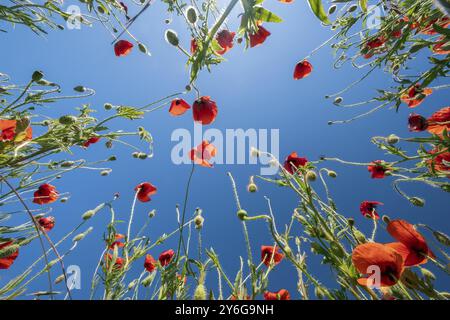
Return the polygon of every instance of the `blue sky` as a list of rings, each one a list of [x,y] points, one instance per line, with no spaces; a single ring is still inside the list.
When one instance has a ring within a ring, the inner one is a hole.
[[[384,158],[383,153],[370,143],[371,136],[395,134],[410,138],[406,121],[409,110],[403,106],[396,114],[394,110],[382,110],[368,117],[346,125],[326,125],[329,120],[349,118],[367,109],[340,110],[323,96],[338,91],[362,74],[349,66],[334,71],[331,48],[324,48],[310,59],[315,71],[306,79],[294,82],[292,75],[295,64],[331,35],[329,29],[322,27],[302,1],[289,5],[269,0],[265,5],[284,19],[282,24],[266,24],[272,34],[262,46],[244,51],[243,45],[236,44],[226,55],[227,61],[214,68],[212,73],[202,72],[197,83],[202,95],[209,95],[217,102],[219,113],[216,122],[207,128],[228,129],[280,129],[280,157],[295,151],[311,160],[316,160],[322,155],[364,162]],[[136,48],[128,57],[115,58],[109,33],[99,25],[79,30],[55,31],[41,38],[19,26],[14,31],[1,36],[0,71],[9,74],[15,83],[26,83],[34,69],[43,70],[47,79],[57,82],[69,93],[71,88],[79,84],[96,89],[96,95],[82,101],[97,109],[99,119],[110,114],[102,109],[105,102],[141,106],[165,96],[183,90],[188,81],[188,70],[185,65],[185,56],[166,43],[163,36],[167,27],[177,31],[184,46],[189,47],[189,36],[181,20],[175,17],[168,27],[163,21],[168,17],[163,3],[158,2],[144,14],[132,28],[133,34],[148,46],[153,56],[142,55]],[[176,227],[175,205],[183,203],[184,191],[190,169],[189,165],[173,165],[169,154],[175,144],[170,138],[173,131],[179,128],[193,129],[191,113],[173,119],[165,109],[150,114],[138,121],[117,120],[111,125],[112,129],[134,130],[142,124],[154,137],[154,158],[145,161],[132,159],[130,149],[117,145],[110,151],[100,142],[86,150],[77,150],[74,155],[63,155],[68,159],[103,159],[114,153],[119,160],[111,164],[112,174],[102,178],[97,172],[85,171],[67,175],[54,183],[61,192],[70,192],[70,201],[64,204],[56,203],[53,210],[57,223],[50,235],[57,240],[79,222],[82,213],[111,198],[116,191],[122,195],[115,205],[118,219],[127,220],[134,194],[132,189],[141,181],[149,181],[159,188],[151,203],[139,203],[135,215],[135,232],[143,224],[149,211],[156,208],[157,214],[150,224],[149,235],[153,240]],[[248,176],[259,173],[258,165],[219,165],[212,169],[197,168],[193,179],[187,214],[201,206],[205,219],[203,238],[205,247],[213,247],[220,256],[225,271],[233,279],[239,267],[239,255],[245,256],[244,242],[227,173],[231,171],[236,179],[243,206],[251,214],[268,212],[264,195],[270,198],[280,228],[288,221],[298,201],[292,191],[258,182],[259,191],[253,195],[246,192]],[[426,223],[448,233],[448,195],[424,185],[404,186],[406,193],[426,198],[428,204],[423,208],[414,207],[393,191],[390,179],[372,180],[365,167],[349,167],[330,162],[328,166],[340,175],[328,185],[341,212],[355,219],[359,229],[370,232],[372,224],[359,214],[359,203],[364,200],[376,200],[384,203],[379,212],[394,218],[403,218],[415,223]],[[109,218],[108,213],[104,211],[91,221],[94,230],[80,245],[75,253],[67,257],[66,265],[76,264],[81,267],[82,289],[72,293],[75,298],[88,298],[91,277],[103,247],[102,236]],[[371,97],[377,88],[386,88],[390,77],[380,72],[352,90],[345,98],[348,103]],[[295,292],[296,272],[284,261],[271,275],[269,290],[290,289],[294,298],[300,297]],[[23,249],[13,268],[0,272],[0,284],[15,276],[41,253],[37,243]],[[249,223],[249,231],[255,256],[259,256],[259,245],[271,244],[267,226],[261,222]],[[334,281],[327,266],[321,266],[319,260],[308,251],[309,266],[324,283],[333,287]],[[440,92],[427,98],[417,111],[428,115],[445,105],[445,93]],[[69,100],[40,111],[48,115],[74,114],[79,101]],[[237,28],[239,10],[234,10],[228,22],[231,29]],[[176,242],[168,241],[151,253],[156,257],[161,251],[175,246]],[[32,285],[30,290],[46,289],[46,279],[42,277]],[[449,287],[448,277],[437,272],[441,287]],[[216,289],[215,274],[210,273],[207,284]],[[390,241],[383,230],[377,241]],[[193,103],[194,92],[184,98]],[[27,221],[24,215],[15,217],[16,221]],[[294,230],[298,235],[302,230],[297,224]],[[119,230],[125,233],[126,228],[124,224]]]

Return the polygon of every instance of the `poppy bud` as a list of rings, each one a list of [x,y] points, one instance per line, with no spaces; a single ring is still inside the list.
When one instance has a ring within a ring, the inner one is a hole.
[[[111,110],[113,107],[114,106],[110,103],[105,103],[104,105],[104,109],[107,110]]]
[[[76,86],[73,90],[80,93],[84,93],[86,90],[87,89],[83,86]]]
[[[442,244],[447,245],[445,246],[450,246],[450,239],[447,235],[443,233],[438,231],[434,231],[433,234],[436,240]]]
[[[349,226],[352,227],[354,226],[355,222],[353,218],[348,218],[347,221]]]
[[[146,46],[142,43],[139,42],[138,44],[138,48],[142,53],[147,54],[148,54],[148,50]]]
[[[82,215],[82,219],[85,220],[87,220],[91,218],[95,215],[96,212],[93,210],[89,210],[87,211]]]
[[[109,169],[105,169],[107,170],[102,170],[100,173],[101,176],[108,176],[111,172],[113,170]]]
[[[73,242],[77,242],[80,241],[84,239],[88,233],[89,233],[94,229],[91,227],[89,227],[86,231],[75,236],[72,240]]]
[[[191,24],[195,24],[197,21],[197,12],[195,8],[191,6],[187,8],[186,15],[187,19]]]
[[[337,173],[335,171],[329,170],[327,172],[328,176],[332,178],[336,178],[337,177]]]
[[[249,192],[253,193],[257,191],[257,189],[258,189],[256,184],[252,183],[251,183],[249,184],[248,184],[247,188],[248,192]]]
[[[365,243],[367,241],[365,235],[363,233],[356,229],[353,230],[355,239],[359,242],[357,243]]]
[[[317,176],[315,172],[313,171],[308,171],[306,174],[306,180],[309,181],[314,182],[317,178]]]
[[[441,184],[441,189],[446,192],[450,192],[450,184],[443,184],[442,186]]]
[[[174,30],[168,29],[165,34],[166,41],[170,44],[174,46],[178,46],[179,44],[179,39],[177,34]]]
[[[343,102],[343,98],[341,97],[336,97],[334,101],[334,104],[339,104]]]
[[[348,12],[353,12],[357,9],[357,5],[355,3],[354,5],[350,6],[348,10]]]
[[[63,274],[59,276],[55,279],[54,284],[59,284],[61,282],[65,280],[65,278],[64,274]]]
[[[425,200],[418,197],[412,197],[408,199],[414,206],[423,207],[425,204]]]
[[[133,152],[132,154],[133,158],[138,158],[139,156],[139,152]]]
[[[171,19],[166,19],[164,20],[165,24],[170,24],[171,23]]]
[[[128,290],[129,290],[133,289],[136,285],[136,280],[133,281],[128,284]]]
[[[401,276],[401,280],[403,284],[404,284],[409,288],[413,289],[417,289],[420,287],[420,283],[421,281],[417,274],[410,270],[411,269],[406,268],[403,272]]]
[[[151,284],[154,277],[154,274],[150,274],[150,275],[146,277],[146,278],[141,281],[141,283],[144,287],[148,287]]]
[[[190,85],[186,85],[185,88],[185,90],[189,92],[190,90],[191,92],[192,88]]]
[[[383,215],[382,217],[382,221],[387,224],[389,224],[391,220],[387,215]]]
[[[295,216],[298,221],[303,225],[307,225],[308,223],[307,219],[304,216],[297,214]]]
[[[74,161],[65,161],[61,163],[60,166],[64,168],[69,168],[73,166],[74,165]]]
[[[203,284],[199,284],[196,288],[194,294],[194,300],[206,300],[206,297],[207,295],[205,286]]]
[[[68,115],[64,115],[66,116],[61,116],[58,121],[60,122],[58,123],[65,125],[69,125],[75,123],[77,119],[76,117]]]
[[[420,270],[422,274],[426,280],[430,280],[432,281],[436,279],[436,276],[429,270],[425,268],[420,268]]]
[[[396,135],[394,134],[392,134],[388,136],[386,140],[389,144],[393,145],[399,142],[400,138]]]
[[[197,229],[201,229],[203,227],[204,219],[201,215],[197,215],[194,219],[195,227]]]
[[[242,209],[240,209],[239,211],[238,209],[237,215],[240,220],[244,221],[248,215],[246,211]]]
[[[64,203],[68,201],[68,198],[66,197],[62,197],[64,198],[61,198],[60,202]]]
[[[148,158],[148,155],[145,153],[139,153],[138,156],[139,159],[144,160]]]
[[[36,82],[40,81],[43,77],[44,76],[42,72],[43,71],[34,71],[34,73],[32,75],[32,79],[35,83]]]
[[[330,15],[334,13],[336,11],[337,7],[336,5],[333,5],[329,8],[328,13]]]
[[[152,210],[148,213],[148,217],[151,218],[153,218],[156,214],[156,210],[154,209]]]

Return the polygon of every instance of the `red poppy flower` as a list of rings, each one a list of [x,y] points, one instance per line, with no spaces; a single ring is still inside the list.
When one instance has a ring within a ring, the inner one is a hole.
[[[173,257],[175,254],[174,250],[170,249],[161,253],[158,259],[162,267],[164,267],[168,265],[171,261]]]
[[[122,240],[126,237],[122,234],[116,234],[115,236],[115,240],[109,247],[109,249],[114,250],[115,247],[119,247],[118,248],[124,247],[124,243],[120,240]]]
[[[399,38],[402,36],[402,30],[400,29],[396,29],[398,30],[394,30],[391,34],[391,36],[398,39]]]
[[[307,159],[302,157],[298,157],[297,153],[296,152],[292,152],[285,160],[284,164],[284,168],[291,174],[294,174],[301,165],[302,167],[306,165],[308,161]]]
[[[217,115],[218,111],[217,106],[215,101],[211,100],[209,96],[202,96],[194,102],[193,107],[193,115],[194,121],[199,122],[203,125],[207,125],[213,123]]]
[[[312,72],[313,68],[310,62],[306,60],[305,60],[298,62],[296,66],[295,67],[293,76],[295,80],[301,79],[306,77]]]
[[[198,47],[196,39],[192,38],[191,41],[190,46],[190,50],[191,54],[194,54],[196,51]]]
[[[420,115],[413,113],[411,113],[408,118],[408,123],[409,131],[414,132],[420,132],[426,130],[428,126],[428,122],[426,118]]]
[[[383,205],[383,203],[376,201],[362,201],[360,205],[360,212],[366,217],[368,217],[374,219],[379,219],[379,215],[376,210],[377,206],[379,205]]]
[[[178,116],[184,114],[187,110],[191,108],[191,107],[186,101],[182,99],[177,98],[173,100],[172,101],[169,109],[169,113],[170,113],[174,116]]]
[[[217,34],[216,39],[219,44],[222,48],[222,50],[216,52],[219,53],[217,54],[223,55],[233,47],[233,42],[235,34],[235,32],[231,32],[227,30],[222,30]]]
[[[195,148],[190,151],[190,159],[195,163],[205,167],[212,167],[212,164],[208,161],[215,157],[215,156],[217,152],[217,148],[212,144],[205,140],[202,143]]]
[[[370,49],[373,49],[378,48],[384,45],[386,41],[386,39],[382,36],[380,36],[376,38],[368,42],[367,42],[366,46]]]
[[[420,233],[416,231],[413,225],[404,220],[391,220],[387,226],[387,232],[399,242],[388,244],[390,247],[395,249],[403,258],[405,266],[414,266],[427,263],[427,256],[434,257],[426,242],[425,238]]]
[[[17,124],[17,120],[0,120],[0,141],[16,141],[18,142],[32,139],[32,130],[31,125],[27,127],[24,132],[20,133],[18,137],[16,132]]]
[[[121,269],[123,266],[124,262],[123,258],[119,257],[117,257],[114,264],[113,269]],[[109,253],[105,254],[106,266],[109,270],[109,265],[111,262],[113,258],[113,255]]]
[[[428,119],[428,129],[427,129],[430,133],[438,135],[442,135],[445,129],[449,134],[450,130],[450,107],[445,107],[436,112],[429,118]]]
[[[450,42],[443,36],[441,37],[440,37],[436,43],[432,48],[433,53],[443,55],[449,54],[450,52],[450,48],[449,50],[450,44]]]
[[[55,218],[51,216],[47,216],[49,217],[42,217],[38,219],[38,224],[47,232],[53,229],[53,228],[55,224]]]
[[[450,165],[448,165],[450,162],[450,152],[447,150],[441,151],[440,149],[436,148],[431,151],[430,150],[430,154],[434,154],[439,153],[432,159],[427,161],[427,162],[430,167],[430,171],[433,171],[439,173],[447,173],[450,178]]]
[[[289,291],[285,289],[282,289],[276,292],[270,292],[268,291],[264,292],[264,299],[267,300],[290,300],[290,295]]]
[[[83,143],[83,146],[87,148],[88,147],[92,144],[93,144],[97,143],[100,139],[101,138],[97,136],[93,136]]]
[[[148,182],[143,182],[136,186],[134,190],[137,191],[137,198],[142,202],[147,202],[151,201],[151,200],[150,196],[155,194],[157,192],[157,188],[150,183]]]
[[[267,37],[271,35],[271,33],[263,27],[259,25],[258,30],[255,34],[253,34],[249,35],[250,41],[250,47],[254,47],[264,43],[267,38]]]
[[[261,260],[266,266],[270,266],[271,264],[276,265],[280,263],[284,257],[284,254],[280,252],[280,249],[276,246],[261,246]]]
[[[450,18],[446,17],[441,18],[443,19],[434,19],[430,21],[427,25],[421,32],[423,34],[430,35],[434,35],[438,33],[434,30],[434,29],[433,25],[436,24],[442,27],[443,28],[448,28],[446,27],[450,26]]]
[[[59,196],[58,192],[54,186],[46,183],[47,184],[42,184],[38,189],[38,190],[34,192],[34,198],[33,202],[40,205],[45,204],[53,203],[57,200]]]
[[[149,254],[147,254],[145,260],[144,264],[144,268],[149,272],[152,273],[156,268],[156,260]]]
[[[433,91],[431,88],[421,88],[421,84],[417,84],[408,89],[408,93],[401,96],[401,100],[405,103],[411,108],[412,108],[416,107],[422,103],[426,96],[431,95]]]
[[[133,47],[133,44],[128,41],[124,40],[119,40],[119,41],[115,43],[114,47],[115,55],[119,57],[128,55],[131,51]]]
[[[404,262],[402,256],[394,249],[384,244],[368,242],[357,246],[352,253],[352,260],[354,265],[358,272],[367,276],[369,275],[370,269],[371,267],[376,266],[380,268],[380,286],[385,287],[392,286],[396,284],[402,273],[404,268]],[[357,280],[360,285],[367,286],[374,286],[375,278],[373,283],[368,283],[368,277],[362,277]]]
[[[7,256],[1,257],[0,260],[0,269],[9,269],[12,264],[13,264],[15,260],[18,256],[19,252],[19,250],[17,250]],[[13,241],[6,241],[8,242],[0,243],[0,250],[6,250],[9,246],[13,245]]]
[[[371,172],[371,177],[374,179],[381,179],[385,177],[385,174],[388,169],[382,160],[376,160],[372,162],[371,162],[369,166],[368,167],[368,171]]]

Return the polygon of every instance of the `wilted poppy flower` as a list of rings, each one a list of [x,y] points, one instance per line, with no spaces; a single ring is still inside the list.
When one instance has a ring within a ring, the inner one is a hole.
[[[192,38],[190,44],[190,50],[191,54],[194,54],[196,51],[198,47],[197,42],[195,38]]]
[[[258,26],[258,31],[254,34],[249,35],[250,41],[250,47],[254,47],[259,45],[263,43],[266,39],[267,37],[271,35],[271,33],[263,27],[262,26]]]
[[[16,132],[17,127],[18,125],[18,121],[16,120],[0,120],[0,141],[16,141],[18,142],[26,140],[31,140],[32,138],[32,130],[31,126],[29,126],[24,130],[21,131],[23,132]]]
[[[298,62],[295,67],[293,76],[295,80],[301,79],[306,77],[312,72],[313,68],[310,62],[306,60],[304,60],[299,62]]]
[[[162,267],[164,267],[168,265],[171,261],[175,253],[174,250],[170,249],[161,253],[158,259]]]
[[[120,240],[122,240],[126,237],[122,234],[115,234],[115,240],[109,247],[109,249],[114,250],[115,247],[122,248],[120,247],[124,247],[124,243]]]
[[[1,257],[0,260],[0,269],[9,269],[12,264],[13,264],[15,260],[18,256],[19,252],[18,248],[17,250],[6,256]],[[13,241],[6,241],[8,242],[0,243],[0,251],[3,250],[7,250],[12,244],[13,246]]]
[[[440,151],[442,150],[436,148],[431,151],[430,150],[430,154],[438,154],[432,159],[427,161],[429,166],[430,166],[430,171],[433,171],[439,173],[447,173],[450,178],[450,152],[447,150]]]
[[[291,174],[294,174],[301,165],[302,167],[306,165],[308,161],[307,159],[302,157],[298,157],[297,153],[296,152],[292,152],[285,160],[284,164],[284,168]]]
[[[114,264],[113,269],[121,269],[123,266],[124,262],[123,258],[119,257],[117,257]],[[113,255],[109,253],[108,252],[105,256],[106,263],[106,267],[109,269],[110,266],[109,265],[113,259]]]
[[[184,114],[187,110],[191,108],[191,107],[184,99],[180,99],[178,98],[173,100],[172,101],[169,109],[169,113],[170,113],[174,116],[178,116]]]
[[[34,198],[33,202],[40,205],[45,204],[53,203],[54,202],[58,199],[59,195],[59,194],[54,186],[46,183],[47,184],[42,184],[38,189],[38,190],[34,192]]]
[[[148,182],[143,182],[136,186],[134,190],[137,191],[137,198],[142,202],[147,202],[151,201],[151,200],[150,196],[155,194],[157,192],[157,188],[150,183]]]
[[[402,256],[394,249],[384,244],[368,242],[357,246],[352,253],[352,260],[355,267],[359,273],[369,276],[372,271],[373,266],[377,266],[380,270],[380,286],[383,287],[391,286],[395,285],[400,278],[404,268],[404,262]],[[367,286],[372,286],[376,284],[374,278],[372,283],[368,283],[368,277],[362,277],[357,280],[360,285]]]
[[[261,260],[266,266],[270,266],[271,264],[276,265],[280,263],[284,257],[284,254],[280,252],[280,249],[276,246],[261,246]]]
[[[401,96],[401,100],[405,103],[411,108],[416,107],[422,103],[426,96],[431,95],[433,91],[431,88],[421,88],[421,84],[417,84],[409,88],[408,93]]]
[[[97,136],[93,136],[83,143],[83,146],[87,148],[88,147],[92,144],[93,144],[97,143],[100,139],[101,138]]]
[[[149,254],[147,254],[145,260],[144,264],[144,268],[149,272],[152,273],[156,268],[156,260]]]
[[[217,51],[218,54],[223,55],[233,47],[233,42],[235,34],[235,32],[231,32],[227,30],[222,30],[217,34],[216,39],[219,44],[222,48],[222,50]]]
[[[381,179],[385,177],[385,174],[388,169],[389,169],[384,162],[385,161],[380,160],[376,160],[372,162],[371,162],[368,167],[368,171],[371,172],[371,177],[374,179]]]
[[[193,115],[194,121],[199,122],[203,125],[207,125],[212,123],[215,119],[217,115],[218,111],[217,106],[215,101],[211,100],[209,96],[202,96],[194,102],[193,107]]]
[[[409,115],[408,119],[408,123],[409,131],[414,132],[420,132],[426,130],[428,126],[428,122],[426,118],[418,114],[413,113]]]
[[[55,218],[51,216],[47,216],[49,217],[42,217],[38,219],[38,223],[40,226],[42,228],[47,232],[53,229],[53,228],[55,224]]]
[[[190,151],[190,159],[195,163],[205,167],[212,167],[212,164],[208,161],[215,157],[215,156],[217,152],[217,148],[212,144],[205,140],[202,143],[195,148]]]
[[[289,291],[285,289],[282,289],[276,292],[270,292],[268,291],[264,292],[264,299],[267,300],[290,300],[290,295]]]
[[[439,135],[443,134],[444,130],[448,130],[447,131],[448,134],[450,131],[450,107],[445,107],[436,112],[430,117],[428,119],[428,131],[433,134]]]
[[[119,40],[119,41],[115,43],[114,47],[115,55],[119,57],[128,55],[131,51],[133,47],[133,44],[128,41],[124,40]]]
[[[426,242],[425,238],[420,233],[416,231],[413,225],[404,220],[391,220],[387,226],[387,230],[390,235],[398,241],[398,243],[392,243],[387,245],[395,249],[403,258],[405,266],[412,266],[427,263],[427,256],[434,257]]]
[[[376,201],[363,201],[360,205],[360,212],[366,217],[372,218],[379,219],[379,215],[376,210],[377,206],[379,205],[383,205],[383,203]]]

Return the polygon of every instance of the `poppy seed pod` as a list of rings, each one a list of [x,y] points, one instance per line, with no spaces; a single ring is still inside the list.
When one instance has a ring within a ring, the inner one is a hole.
[[[204,219],[201,215],[197,215],[194,219],[195,227],[197,229],[201,229],[203,227]]]
[[[114,106],[110,103],[105,103],[104,105],[104,109],[107,110],[111,110],[113,107]]]
[[[198,16],[197,12],[195,8],[191,6],[190,5],[186,11],[186,15],[187,19],[191,24],[195,24],[197,21]]]
[[[435,231],[434,230],[433,235],[438,242],[447,246],[450,246],[450,239],[447,235],[443,233],[438,231]]]
[[[394,134],[392,134],[388,136],[386,140],[389,144],[393,145],[399,142],[400,138],[396,135]]]
[[[425,205],[425,200],[421,198],[417,197],[412,197],[408,199],[410,202],[411,203],[415,206],[422,207]]]
[[[165,35],[166,41],[170,44],[174,46],[178,46],[179,44],[179,39],[177,34],[174,30],[168,29],[167,31],[166,29]]]
[[[248,215],[246,211],[242,209],[240,209],[239,211],[238,209],[237,215],[240,220],[244,221]]]

